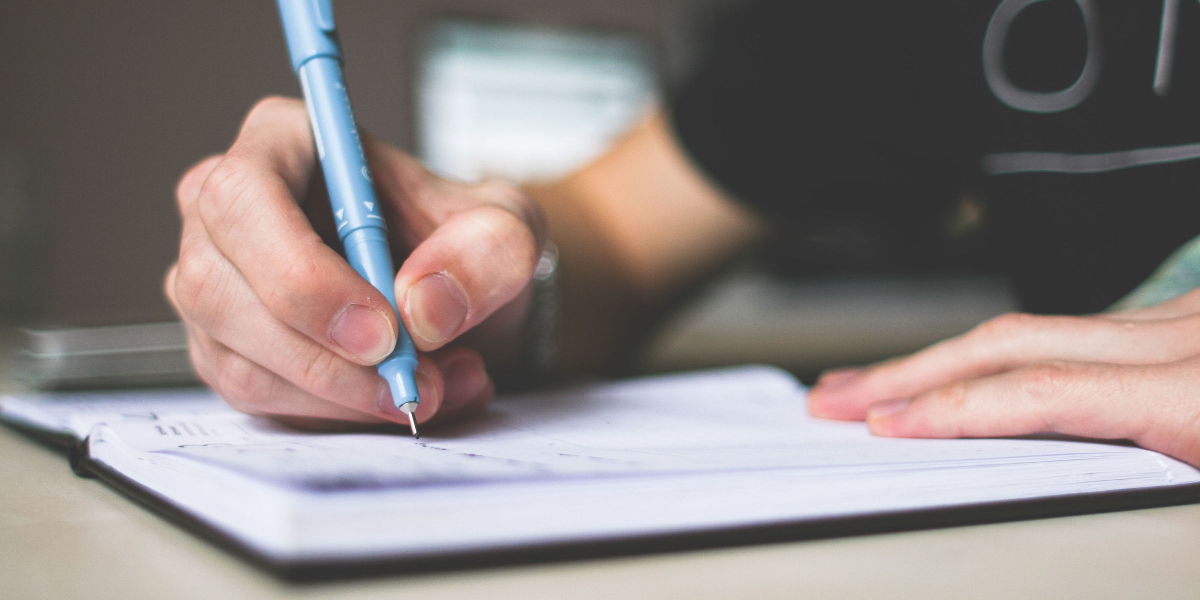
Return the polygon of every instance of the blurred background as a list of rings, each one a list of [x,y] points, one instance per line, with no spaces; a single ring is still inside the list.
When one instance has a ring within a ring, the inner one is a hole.
[[[175,251],[179,228],[172,197],[175,180],[191,163],[228,147],[245,112],[258,98],[271,94],[299,95],[298,84],[290,69],[274,2],[231,0],[197,2],[46,0],[7,0],[0,4],[0,235],[0,309],[10,320],[31,318],[70,324],[98,324],[171,318],[171,311],[159,293],[160,279]],[[348,63],[347,76],[361,124],[382,139],[430,158],[438,169],[468,178],[484,173],[547,176],[587,159],[651,102],[656,90],[681,75],[691,56],[692,34],[720,0],[344,0],[335,5]],[[441,108],[421,115],[421,103]]]
[[[257,99],[270,94],[300,95],[289,65],[274,2],[234,0],[196,2],[61,0],[6,0],[0,4],[0,321],[12,324],[84,326],[165,321],[175,317],[161,294],[161,278],[176,253],[179,229],[173,197],[174,183],[190,164],[228,147],[244,114]],[[555,177],[591,159],[686,76],[703,44],[706,24],[734,0],[342,0],[334,3],[347,61],[347,77],[360,124],[378,137],[423,157],[436,171],[465,180],[494,174],[520,180]],[[779,281],[749,266],[713,283],[679,311],[650,346],[644,368],[658,370],[747,361],[774,362],[801,372],[911,350],[1013,306],[1004,282],[967,277],[933,281],[857,279],[802,283]]]

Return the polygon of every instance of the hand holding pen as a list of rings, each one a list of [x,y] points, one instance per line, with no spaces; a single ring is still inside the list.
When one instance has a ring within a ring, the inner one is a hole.
[[[400,326],[386,298],[338,255],[336,223],[317,165],[318,158],[303,102],[271,97],[253,107],[230,150],[193,166],[183,177],[176,193],[184,225],[179,260],[167,273],[165,292],[188,327],[191,356],[198,373],[237,409],[305,426],[328,426],[339,422],[408,424],[407,416],[395,407],[389,387],[373,366],[393,352]],[[418,423],[451,418],[480,410],[491,399],[494,387],[478,350],[454,343],[467,331],[478,330],[472,338],[480,347],[513,348],[528,309],[528,286],[545,237],[544,219],[538,205],[511,186],[497,183],[470,185],[440,180],[407,155],[364,134],[362,140],[398,272],[393,280],[398,312],[420,355],[415,377],[421,400],[415,416]]]

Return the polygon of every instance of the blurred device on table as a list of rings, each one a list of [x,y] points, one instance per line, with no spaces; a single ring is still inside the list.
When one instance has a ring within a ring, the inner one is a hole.
[[[17,374],[26,384],[39,389],[76,389],[83,388],[200,385],[188,357],[186,332],[181,322],[154,323],[99,327],[61,328],[27,328],[21,330],[23,340],[18,351]]]

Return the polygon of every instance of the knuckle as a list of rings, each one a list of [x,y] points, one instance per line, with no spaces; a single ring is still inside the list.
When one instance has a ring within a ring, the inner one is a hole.
[[[948,383],[936,389],[934,393],[934,401],[945,410],[955,413],[959,412],[965,408],[969,401],[970,393],[970,384],[966,381],[961,380]]]
[[[205,308],[218,299],[222,294],[227,282],[228,275],[224,273],[220,263],[213,255],[213,253],[192,247],[181,252],[180,259],[175,269],[173,297],[179,308],[189,316],[201,316],[205,314]]]
[[[546,218],[540,204],[513,184],[505,181],[494,180],[481,183],[476,186],[477,191],[492,204],[500,207],[513,214],[520,222],[522,226],[530,230],[538,240],[544,239],[547,226]]]
[[[181,177],[176,187],[175,194],[178,206],[181,212],[185,212],[185,207],[196,201],[205,180],[208,176],[216,162],[220,160],[221,156],[211,156],[190,167]]]
[[[236,220],[236,216],[233,212],[242,201],[250,188],[256,168],[244,158],[231,154],[225,156],[211,171],[199,192],[197,199],[199,214],[206,224],[218,224],[223,221]]]
[[[259,99],[249,110],[244,122],[249,125],[261,122],[269,121],[290,115],[301,105],[297,99],[275,95],[271,95]]]
[[[211,358],[201,341],[197,339],[195,335],[189,331],[188,336],[188,350],[190,361],[197,376],[206,384],[217,389],[218,381],[214,371]]]
[[[1066,388],[1076,379],[1079,370],[1077,366],[1065,361],[1046,361],[1027,368],[1020,386],[1023,395],[1029,399],[1039,404],[1046,404],[1061,397]]]
[[[177,313],[181,312],[178,301],[176,297],[176,284],[178,269],[177,263],[170,266],[163,280],[163,292],[165,296],[171,304]]]
[[[216,386],[221,392],[223,398],[234,408],[242,412],[254,413],[263,411],[264,401],[272,396],[273,376],[262,368],[245,358],[231,352],[216,367]]]
[[[1078,380],[1080,367],[1064,361],[1047,361],[1027,368],[1017,387],[1018,393],[1032,404],[1032,413],[1037,421],[1039,429],[1043,431],[1056,431],[1071,407],[1065,406],[1063,400],[1071,397],[1069,390]]]
[[[329,279],[319,260],[315,257],[313,252],[304,251],[295,253],[280,273],[277,283],[261,292],[261,300],[270,312],[286,322],[295,324],[305,319],[310,308],[318,304],[312,301],[330,292]]]
[[[481,236],[486,237],[491,247],[504,255],[505,262],[516,265],[527,266],[531,271],[538,257],[538,244],[534,234],[527,222],[511,211],[500,207],[486,206],[472,213],[472,220],[480,232]]]
[[[175,271],[175,277],[167,281],[173,288],[167,295],[175,298],[176,302],[185,313],[192,313],[196,305],[196,298],[202,294],[213,267],[209,261],[197,256],[195,251],[182,250]]]
[[[306,109],[303,102],[299,99],[280,96],[268,96],[257,101],[247,114],[242,126],[242,134],[252,130],[259,131],[272,131],[275,135],[284,132],[300,135],[307,140],[309,135],[309,127]]]
[[[958,437],[964,436],[963,419],[968,413],[970,408],[972,386],[970,382],[965,380],[957,380],[942,385],[928,393],[917,397],[914,404],[921,409],[916,411],[918,421],[922,421],[924,427],[939,431],[939,436]]]
[[[342,359],[332,352],[320,346],[314,346],[313,351],[307,359],[302,361],[302,366],[298,376],[299,387],[318,397],[332,399],[336,399],[343,395],[341,371],[338,362]]]
[[[1033,315],[1022,313],[1013,312],[1003,314],[988,320],[975,327],[971,332],[974,337],[997,338],[1004,338],[1011,337],[1029,328],[1037,318]]]

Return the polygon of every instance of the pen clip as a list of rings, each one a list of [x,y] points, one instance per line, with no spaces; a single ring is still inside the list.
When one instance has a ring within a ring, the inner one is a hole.
[[[315,25],[324,32],[333,32],[335,28],[333,13],[333,9],[331,0],[309,0],[312,6],[312,13]]]
[[[332,4],[330,0],[277,0],[293,69],[298,72],[307,61],[318,56],[326,56],[341,60],[341,52],[337,39],[334,21]]]

